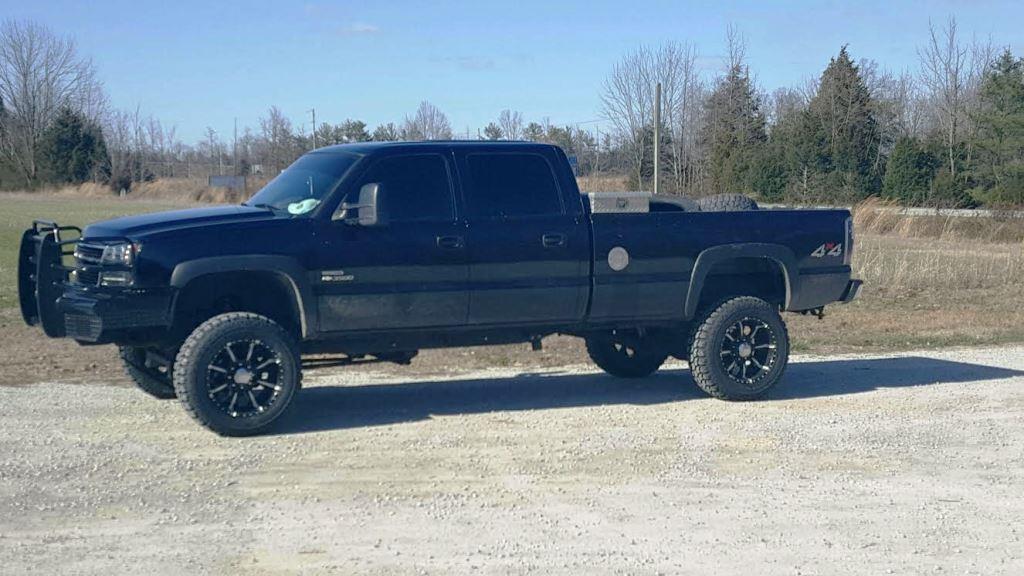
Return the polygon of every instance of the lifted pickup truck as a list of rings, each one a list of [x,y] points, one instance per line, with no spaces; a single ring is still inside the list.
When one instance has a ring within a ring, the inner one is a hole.
[[[780,311],[821,313],[825,304],[855,299],[861,282],[850,279],[853,232],[846,210],[761,210],[745,196],[725,195],[697,202],[635,193],[581,195],[566,157],[558,147],[531,143],[427,142],[358,144],[326,147],[304,155],[244,204],[129,216],[77,228],[39,220],[22,236],[18,290],[24,320],[52,337],[69,337],[83,344],[117,344],[127,372],[143,391],[160,398],[177,397],[199,423],[225,436],[263,432],[285,412],[301,385],[302,354],[333,355],[326,360],[339,364],[367,361],[409,362],[419,349],[522,342],[539,347],[544,336],[560,333],[583,337],[592,360],[605,371],[619,377],[643,377],[656,371],[670,355],[689,361],[695,383],[714,397],[740,400],[760,397],[782,377],[790,345]]]

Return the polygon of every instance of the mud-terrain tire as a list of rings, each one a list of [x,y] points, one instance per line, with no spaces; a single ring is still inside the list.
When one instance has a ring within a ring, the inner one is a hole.
[[[758,204],[752,199],[742,194],[732,193],[727,194],[721,194],[700,198],[697,202],[701,212],[723,212],[759,210]]]
[[[263,316],[246,312],[232,312],[216,316],[199,325],[185,341],[177,355],[173,377],[176,393],[188,413],[203,426],[223,436],[248,436],[264,432],[285,413],[300,386],[301,364],[299,349],[295,338],[275,322]]]
[[[172,369],[162,373],[157,369],[145,366],[146,352],[144,348],[125,346],[118,346],[118,353],[123,365],[125,372],[140,390],[158,399],[172,399],[176,397],[172,379]]]
[[[613,376],[623,378],[640,378],[648,376],[658,370],[668,357],[668,352],[649,339],[646,345],[642,338],[639,345],[632,343],[625,343],[618,341],[612,333],[589,336],[585,341],[588,354],[595,364],[605,372]]]
[[[692,376],[699,387],[713,397],[726,400],[751,400],[763,396],[781,379],[788,361],[789,339],[786,327],[776,306],[757,297],[741,296],[727,299],[705,309],[698,319],[693,336],[689,362]]]

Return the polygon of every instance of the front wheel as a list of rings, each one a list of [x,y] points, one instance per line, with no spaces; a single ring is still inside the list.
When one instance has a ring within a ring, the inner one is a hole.
[[[158,399],[172,399],[176,396],[172,380],[172,368],[155,366],[147,362],[147,351],[143,348],[127,346],[118,346],[118,352],[126,373],[140,390]]]
[[[648,376],[658,370],[668,357],[668,353],[663,346],[653,338],[640,336],[632,333],[612,330],[608,333],[593,335],[586,338],[586,348],[590,357],[602,370],[611,375],[623,378],[640,378]]]
[[[204,426],[224,436],[247,436],[263,432],[286,411],[299,387],[301,365],[297,342],[289,333],[270,319],[253,313],[234,312],[218,315],[208,320],[195,329],[182,346],[175,361],[174,384],[178,396],[191,416]]]
[[[776,306],[759,298],[744,296],[729,299],[707,308],[696,326],[692,341],[689,361],[692,375],[699,387],[712,396],[728,400],[750,400],[762,396],[780,380],[788,361],[789,341],[787,330]]]

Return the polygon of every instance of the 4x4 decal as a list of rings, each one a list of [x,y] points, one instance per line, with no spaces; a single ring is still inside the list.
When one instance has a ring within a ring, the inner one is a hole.
[[[842,243],[830,242],[821,245],[811,253],[811,257],[820,258],[827,256],[833,256],[835,257],[842,256],[843,252],[843,247]]]

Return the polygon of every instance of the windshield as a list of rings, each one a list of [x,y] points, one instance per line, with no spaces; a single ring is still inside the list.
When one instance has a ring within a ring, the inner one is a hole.
[[[297,216],[307,214],[316,208],[334,188],[360,157],[358,155],[343,153],[315,153],[302,156],[265,186],[244,204],[263,207]]]

